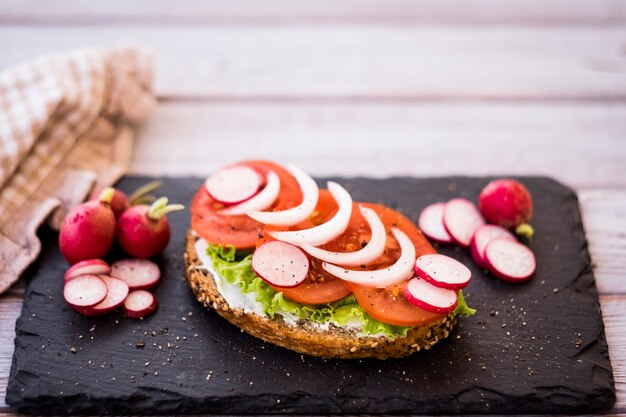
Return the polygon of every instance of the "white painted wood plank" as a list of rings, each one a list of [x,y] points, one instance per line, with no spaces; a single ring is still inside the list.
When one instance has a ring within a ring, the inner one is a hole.
[[[91,0],[87,2],[82,0],[4,0],[0,4],[0,20],[6,23],[17,22],[29,23],[42,22],[49,24],[122,22],[141,23],[211,23],[236,22],[244,24],[266,22],[293,24],[307,22],[325,23],[380,22],[398,24],[407,23],[434,24],[533,24],[537,25],[554,24],[596,25],[623,24],[626,19],[626,4],[619,0],[536,0],[514,1],[490,0],[464,0],[462,4],[455,0],[323,0],[309,1],[287,0],[198,0]]]
[[[548,175],[578,188],[626,187],[626,104],[585,103],[581,104],[496,104],[471,102],[467,103],[368,104],[336,103],[327,104],[295,103],[262,104],[254,103],[162,103],[139,133],[132,168],[133,173],[157,173],[165,175],[204,175],[223,164],[245,158],[265,158],[296,163],[311,174],[384,177],[393,175],[438,176],[457,174],[476,175]]]
[[[23,300],[22,296],[9,295],[5,294],[0,297],[0,409],[5,408],[5,402],[6,388],[8,381],[14,348],[15,328],[15,321],[20,314]]]
[[[464,99],[563,100],[626,99],[626,58],[623,53],[626,36],[626,27],[602,28],[537,28],[496,26],[468,28],[451,26],[439,27],[360,25],[334,26],[297,26],[282,25],[190,27],[176,26],[99,26],[85,27],[0,26],[0,69],[36,55],[81,46],[113,45],[125,42],[145,45],[155,50],[158,62],[155,86],[161,97],[202,97],[217,100],[258,99],[275,100],[303,99],[448,100]]]
[[[598,288],[601,293],[626,293],[626,191],[606,190],[594,190],[580,193],[580,200],[583,213],[583,218],[596,277]],[[626,304],[624,304],[622,313],[626,313]]]

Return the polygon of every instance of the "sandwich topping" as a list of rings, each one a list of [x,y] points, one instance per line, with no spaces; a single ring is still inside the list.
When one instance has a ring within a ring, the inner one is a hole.
[[[213,276],[219,291],[230,305],[245,312],[273,318],[280,316],[285,323],[292,325],[307,323],[324,328],[331,325],[349,328],[360,334],[393,336],[405,334],[409,329],[439,320],[451,312],[457,315],[470,315],[475,312],[465,304],[460,287],[468,284],[470,279],[456,280],[463,283],[451,289],[439,284],[450,281],[445,276],[432,279],[415,274],[416,259],[437,253],[417,227],[406,217],[397,211],[379,204],[353,201],[348,191],[336,182],[328,181],[326,189],[319,189],[310,176],[295,166],[284,167],[268,161],[245,161],[222,169],[211,176],[197,194],[191,208],[193,230],[198,238],[195,249],[202,264]],[[429,268],[435,276],[439,265],[443,274],[450,270],[449,259],[429,259]]]

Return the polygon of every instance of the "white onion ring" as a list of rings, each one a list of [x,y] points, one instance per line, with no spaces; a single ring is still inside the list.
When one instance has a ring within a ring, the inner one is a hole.
[[[337,213],[327,222],[317,226],[308,229],[293,231],[272,231],[268,232],[274,239],[298,245],[308,243],[314,246],[325,244],[343,233],[348,226],[352,210],[352,199],[349,193],[340,185],[330,180],[327,184],[328,189],[339,206]]]
[[[370,240],[364,248],[353,252],[332,252],[318,248],[306,243],[301,245],[302,249],[309,254],[323,261],[344,266],[357,266],[369,264],[379,258],[384,253],[387,237],[385,227],[379,217],[374,210],[359,205],[359,209],[362,214],[368,223],[372,233]]]
[[[288,165],[287,168],[296,180],[301,189],[303,197],[301,204],[292,208],[286,210],[270,212],[252,211],[247,213],[249,217],[261,223],[266,224],[280,226],[291,226],[300,223],[309,217],[316,207],[319,195],[319,190],[315,181],[306,173],[299,168],[293,165]]]
[[[339,278],[356,284],[365,285],[371,287],[384,288],[409,279],[413,276],[413,267],[416,256],[416,251],[412,242],[408,236],[398,228],[394,227],[390,230],[400,245],[401,253],[400,258],[392,265],[383,269],[371,271],[362,270],[362,271],[349,270],[335,265],[324,262],[322,266],[328,273]]]
[[[219,214],[228,216],[239,215],[243,215],[251,211],[263,210],[271,206],[277,198],[280,190],[280,180],[277,174],[273,171],[269,171],[267,175],[267,182],[265,187],[258,193],[250,199],[238,204],[230,206],[218,212]]]

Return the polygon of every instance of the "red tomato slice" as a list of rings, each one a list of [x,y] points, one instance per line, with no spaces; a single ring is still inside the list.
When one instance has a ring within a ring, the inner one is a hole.
[[[374,288],[347,282],[343,283],[351,289],[360,306],[373,318],[384,323],[403,326],[413,326],[422,325],[442,319],[445,315],[428,312],[406,301],[403,295],[405,283],[382,289]],[[424,254],[437,253],[415,225],[407,218],[399,212],[381,205],[366,203],[360,203],[364,206],[372,209],[379,215],[388,233],[393,226],[397,227],[407,234],[415,246],[418,257]],[[367,270],[380,269],[393,264],[400,256],[399,246],[393,237],[389,236],[387,240],[387,246],[382,257],[374,263],[367,266]],[[363,224],[351,224],[350,230],[364,230],[363,239],[367,242],[369,230],[363,218]],[[334,248],[329,250],[340,250]]]
[[[327,273],[321,266],[321,261],[312,257],[307,255],[310,261],[309,273],[304,283],[294,288],[275,288],[276,291],[282,292],[287,299],[303,304],[325,304],[339,300],[350,294],[351,291],[345,286],[343,281]],[[303,222],[286,230],[293,230],[306,229],[325,222],[335,214],[338,208],[331,194],[326,190],[320,190],[318,202],[315,210],[309,218]],[[278,228],[270,226],[266,226],[262,235],[262,238],[258,240],[257,247],[264,243],[273,239],[266,232],[270,230],[279,230]]]
[[[219,214],[219,210],[224,207],[221,203],[217,202],[211,198],[203,185],[193,200],[191,210],[191,225],[197,234],[212,244],[221,245],[232,245],[239,249],[253,249],[263,229],[264,225],[255,221],[246,215],[232,216],[224,216]],[[244,161],[239,164],[251,167],[259,172],[265,177],[271,169],[279,176],[281,184],[279,196],[270,210],[284,210],[300,204],[302,200],[302,194],[298,183],[283,167],[268,161]]]

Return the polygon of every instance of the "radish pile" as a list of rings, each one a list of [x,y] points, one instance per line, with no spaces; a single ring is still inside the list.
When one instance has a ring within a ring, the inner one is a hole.
[[[111,248],[116,238],[124,251],[133,257],[146,258],[157,256],[165,249],[170,239],[170,227],[166,215],[171,212],[184,209],[182,205],[169,205],[166,197],[159,198],[149,206],[141,203],[153,199],[145,194],[160,186],[160,182],[153,182],[139,189],[129,197],[119,190],[109,187],[102,191],[97,198],[84,203],[74,208],[65,218],[59,234],[59,242],[61,253],[71,265],[81,261],[104,258]]]
[[[157,199],[147,194],[160,186],[160,181],[155,181],[140,188],[129,196],[111,187],[106,188],[97,196],[73,209],[66,217],[60,230],[59,243],[61,252],[71,266],[64,275],[64,298],[79,313],[86,316],[101,316],[123,305],[128,317],[143,317],[153,312],[157,306],[156,298],[150,294],[152,302],[146,303],[146,295],[137,296],[136,292],[152,288],[160,281],[160,271],[156,264],[146,259],[161,254],[169,242],[171,233],[166,214],[183,209],[182,205],[169,205],[166,197]],[[126,253],[138,259],[127,259],[115,262],[112,266],[102,260],[109,252],[115,239]]]
[[[71,267],[65,275],[64,298],[73,309],[80,314],[88,317],[101,316],[113,311],[123,305],[126,316],[134,318],[142,318],[154,312],[158,305],[156,298],[145,289],[156,287],[160,278],[160,272],[158,267],[154,262],[143,259],[126,259],[115,262],[110,266],[104,261],[97,259],[82,262]]]
[[[526,246],[518,242],[514,235],[507,229],[512,229],[519,235],[531,237],[534,229],[527,223],[532,218],[532,200],[528,191],[520,182],[505,179],[491,182],[482,191],[479,198],[480,211],[470,200],[459,198],[453,199],[446,203],[435,203],[428,206],[422,211],[419,220],[419,225],[423,233],[431,239],[441,243],[455,243],[464,247],[470,247],[473,259],[479,267],[488,269],[493,275],[509,282],[522,282],[532,277],[536,268],[536,261],[533,252]]]

